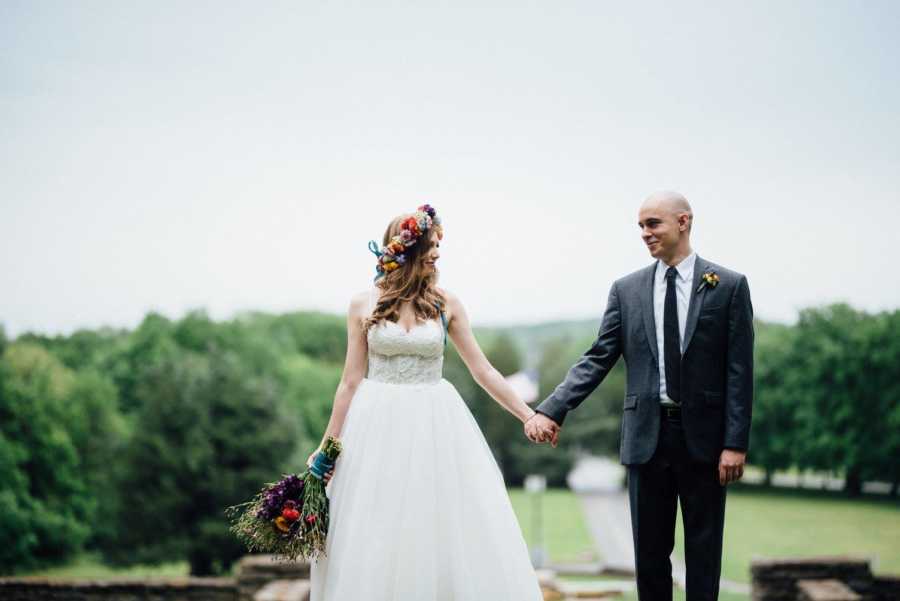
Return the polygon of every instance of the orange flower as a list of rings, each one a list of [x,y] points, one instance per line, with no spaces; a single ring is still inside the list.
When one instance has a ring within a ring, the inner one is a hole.
[[[283,532],[289,532],[290,526],[287,520],[282,516],[278,516],[274,521],[276,527]]]

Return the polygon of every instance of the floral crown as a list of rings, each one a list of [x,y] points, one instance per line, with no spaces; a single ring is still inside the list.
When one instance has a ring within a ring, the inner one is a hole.
[[[379,249],[377,243],[373,240],[369,242],[369,250],[378,257],[375,281],[406,263],[406,249],[411,247],[419,241],[425,233],[434,228],[440,241],[442,237],[441,219],[437,216],[435,209],[428,204],[419,207],[414,214],[401,222],[401,232],[390,239],[387,244]]]

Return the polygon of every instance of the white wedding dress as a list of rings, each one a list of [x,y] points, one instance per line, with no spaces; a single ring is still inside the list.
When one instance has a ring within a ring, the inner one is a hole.
[[[543,598],[498,466],[473,416],[453,385],[442,378],[445,331],[439,319],[416,324],[409,332],[393,321],[380,323],[368,331],[368,373],[353,397],[341,434],[343,449],[328,489],[331,517],[325,556],[312,564],[310,601],[538,601]]]

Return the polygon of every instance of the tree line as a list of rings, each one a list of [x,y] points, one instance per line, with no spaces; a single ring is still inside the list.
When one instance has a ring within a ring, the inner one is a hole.
[[[263,483],[301,469],[325,428],[346,350],[346,326],[339,316],[305,312],[282,314],[249,313],[221,323],[196,310],[175,321],[151,312],[134,330],[102,328],[55,337],[29,333],[10,340],[0,331],[0,570],[9,573],[62,563],[84,550],[98,551],[112,565],[188,560],[193,575],[223,573],[244,552],[230,534],[222,509],[251,497]],[[795,325],[756,323],[756,384],[750,462],[771,472],[789,468],[822,470],[845,476],[849,493],[858,494],[865,480],[891,481],[896,496],[900,470],[900,311],[869,314],[842,304],[804,310]],[[481,426],[509,485],[518,485],[528,473],[544,473],[552,484],[562,485],[574,460],[582,453],[616,455],[626,378],[621,363],[566,423],[559,449],[533,445],[524,438],[521,425],[476,385],[450,345],[443,375],[457,387]],[[538,373],[541,399],[551,392],[596,335],[587,325],[556,337],[530,328],[486,329],[475,332],[490,360],[505,376],[523,369],[528,354]]]

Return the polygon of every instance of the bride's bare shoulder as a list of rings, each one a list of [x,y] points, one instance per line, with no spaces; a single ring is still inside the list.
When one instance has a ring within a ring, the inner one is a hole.
[[[438,287],[437,290],[441,293],[444,298],[447,312],[451,315],[459,311],[462,307],[462,303],[459,297],[455,294],[447,289]]]
[[[369,309],[372,293],[371,291],[362,291],[353,295],[351,299],[348,314],[360,318],[364,318],[368,316]]]
[[[441,287],[436,287],[437,292],[441,294],[444,298],[447,303],[454,302],[458,302],[458,298],[456,294],[449,290],[445,288]]]

